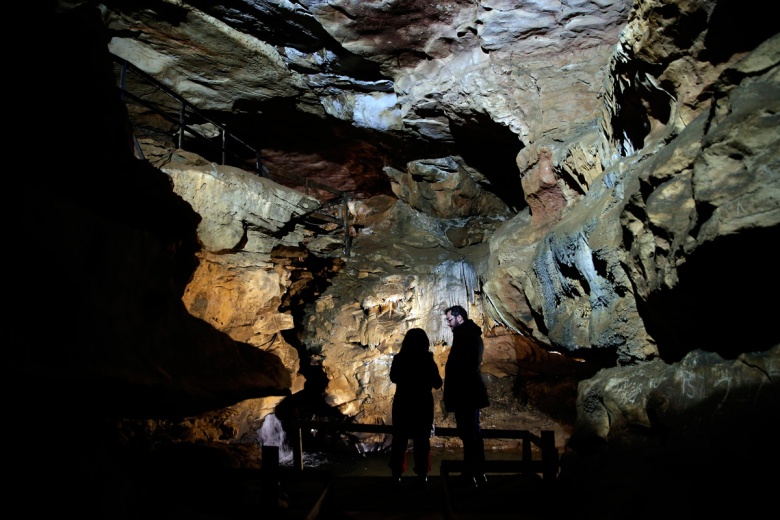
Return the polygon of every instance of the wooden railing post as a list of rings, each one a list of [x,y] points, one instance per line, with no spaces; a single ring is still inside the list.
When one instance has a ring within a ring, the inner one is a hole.
[[[279,506],[280,487],[279,474],[279,446],[268,446],[264,445],[261,452],[262,460],[262,483],[261,496],[265,509],[275,517]]]
[[[510,461],[486,461],[496,472],[542,473],[543,480],[549,482],[556,482],[559,468],[559,455],[555,443],[555,432],[551,430],[543,430],[539,436],[527,430],[482,429],[484,438],[522,439],[522,459]],[[296,471],[303,471],[302,429],[307,428],[329,431],[379,433],[386,434],[392,434],[392,425],[368,424],[302,420],[296,418],[290,431],[295,467]],[[455,428],[443,427],[435,427],[435,437],[455,437],[459,434]],[[453,463],[457,461],[443,461],[451,464],[444,466],[446,472],[457,471],[461,466]],[[533,445],[541,449],[541,460],[533,460]]]
[[[522,436],[522,458],[523,464],[525,468],[532,468],[532,440],[530,434],[526,433],[526,434]]]
[[[555,433],[551,430],[542,430],[541,435],[542,444],[543,478],[546,481],[554,481],[557,477],[559,467],[558,452],[555,443]]]

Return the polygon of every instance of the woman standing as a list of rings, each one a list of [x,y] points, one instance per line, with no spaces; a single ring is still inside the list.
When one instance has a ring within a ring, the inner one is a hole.
[[[430,438],[433,434],[434,403],[432,390],[441,388],[443,383],[438,367],[429,349],[430,342],[425,330],[418,328],[413,328],[408,331],[403,340],[400,352],[394,356],[390,371],[390,380],[397,385],[392,406],[393,435],[389,465],[394,479],[399,484],[406,467],[406,452],[409,439],[413,441],[414,472],[422,482],[426,482],[430,466]]]

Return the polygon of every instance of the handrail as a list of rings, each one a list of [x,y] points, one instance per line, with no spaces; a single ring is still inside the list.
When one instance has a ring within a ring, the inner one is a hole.
[[[545,480],[554,479],[557,475],[559,463],[559,455],[555,443],[554,430],[542,430],[539,436],[527,430],[499,429],[482,428],[483,438],[517,439],[522,440],[522,458],[518,467],[535,472],[541,472]],[[290,442],[293,453],[293,460],[294,468],[299,471],[303,470],[302,428],[330,431],[375,433],[392,434],[392,425],[365,424],[330,421],[313,421],[297,420],[293,426]],[[457,428],[440,427],[434,427],[434,437],[458,437]],[[532,461],[532,444],[540,448],[542,456],[542,461]]]
[[[194,105],[127,60],[112,54],[113,60],[121,66],[120,89],[123,95],[128,95],[149,109],[171,122],[180,126],[178,147],[183,149],[183,139],[185,131],[204,140],[213,145],[210,140],[192,127],[186,124],[186,115],[188,111],[218,129],[223,137],[222,156],[222,164],[226,164],[226,153],[236,158],[241,158],[237,153],[227,150],[226,141],[227,135],[257,156],[256,164],[257,172],[262,175],[264,170],[260,156],[260,151],[229,132],[226,128],[208,117]],[[178,119],[174,119],[167,113],[155,105],[144,100],[128,91],[126,87],[127,70],[132,72],[146,82],[180,103]],[[283,175],[299,182],[305,182],[303,179]]]
[[[226,128],[208,117],[194,105],[158,81],[153,77],[126,60],[111,53],[114,62],[121,66],[120,84],[118,88],[122,96],[126,96],[172,123],[179,126],[178,139],[178,148],[184,149],[184,136],[186,132],[212,147],[217,147],[212,141],[186,122],[188,111],[216,128],[222,137],[221,152],[221,164],[226,165],[228,154],[241,162],[242,156],[228,149],[228,137],[254,154],[256,168],[259,175],[266,178],[270,178],[270,172],[263,164],[259,148],[255,148],[229,132]],[[145,100],[127,90],[126,85],[126,79],[128,70],[140,78],[146,83],[155,87],[179,103],[178,119],[173,117],[155,104]],[[342,212],[344,239],[343,253],[348,256],[350,247],[350,241],[348,203],[351,197],[348,193],[311,180],[284,172],[277,172],[273,174],[296,182],[303,186],[308,196],[310,186],[337,196],[336,202],[340,200],[343,204]]]

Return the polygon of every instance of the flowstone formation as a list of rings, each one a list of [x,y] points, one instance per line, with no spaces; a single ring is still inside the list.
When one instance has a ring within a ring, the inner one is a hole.
[[[13,384],[30,395],[55,395],[65,402],[53,409],[71,450],[44,462],[57,470],[56,503],[82,512],[106,474],[126,476],[137,454],[153,456],[162,444],[198,467],[257,467],[256,432],[266,415],[301,396],[317,377],[327,411],[340,420],[387,423],[392,392],[385,373],[406,329],[417,325],[429,332],[440,367],[446,359],[449,337],[442,320],[444,306],[460,302],[486,332],[485,372],[493,405],[483,413],[484,427],[554,430],[563,457],[560,476],[589,518],[626,518],[647,495],[655,499],[645,515],[655,517],[679,497],[685,515],[720,513],[711,489],[722,489],[722,474],[749,476],[730,485],[733,517],[754,508],[744,497],[768,493],[760,471],[777,463],[777,450],[760,441],[777,413],[778,335],[766,296],[780,291],[767,245],[777,241],[780,218],[778,129],[780,41],[771,17],[756,17],[763,4],[722,0],[551,2],[194,2],[155,1],[48,4],[43,28],[53,39],[51,64],[68,100],[29,100],[37,121],[48,120],[59,139],[50,144],[62,168],[29,173],[22,193],[35,193],[41,207],[20,223],[17,245],[44,244],[59,255],[30,254],[22,279],[40,283],[19,291],[23,309],[39,308],[41,293],[63,298],[44,334],[34,311],[18,321],[33,343],[12,353]],[[206,112],[214,121],[258,145],[267,172],[295,172],[309,182],[291,187],[178,149],[180,106],[165,121],[117,96],[109,51],[135,65]],[[316,181],[349,192],[346,235],[338,238],[305,222],[328,205],[307,190]],[[26,403],[11,410],[22,424],[37,424],[41,410]],[[190,447],[223,449],[219,457],[185,457]],[[41,428],[31,434],[38,451],[51,434]],[[691,468],[689,454],[698,462],[717,454],[719,464]],[[29,77],[46,84],[49,70],[39,66]],[[368,436],[357,441],[379,449],[385,441]],[[133,495],[114,481],[113,498]],[[622,456],[642,471],[623,473]],[[132,156],[136,137],[148,160]],[[453,424],[437,407],[437,424]],[[25,156],[40,154],[26,142]]]
[[[530,351],[561,359],[571,384],[604,366],[631,366],[654,360],[676,361],[697,347],[733,356],[736,341],[722,337],[700,341],[704,303],[695,297],[707,283],[696,251],[722,251],[721,238],[776,229],[776,142],[753,102],[775,89],[776,44],[771,40],[749,55],[773,31],[764,24],[751,24],[728,2],[675,2],[666,8],[654,2],[565,3],[457,2],[436,6],[419,3],[368,5],[357,2],[292,4],[168,2],[142,13],[108,1],[102,15],[112,37],[108,47],[260,143],[267,171],[290,171],[356,192],[349,208],[351,251],[324,279],[305,283],[320,286],[310,302],[291,297],[291,275],[307,269],[305,258],[341,256],[339,246],[302,228],[274,232],[258,241],[254,226],[239,215],[206,214],[200,230],[233,230],[243,243],[220,231],[212,236],[231,243],[198,272],[190,308],[207,320],[224,321],[224,304],[209,303],[209,283],[225,286],[214,266],[235,254],[243,272],[234,290],[280,272],[279,293],[260,306],[234,299],[246,324],[225,326],[238,339],[251,330],[267,331],[251,340],[279,352],[293,370],[293,342],[306,372],[322,369],[325,401],[347,419],[385,424],[392,392],[385,372],[405,330],[418,325],[429,331],[441,366],[446,358],[448,331],[438,318],[447,304],[464,303],[487,333],[486,370],[495,395],[510,394],[532,407],[541,394],[519,376]],[[486,411],[487,422],[526,425],[512,403]],[[757,331],[753,349],[765,349],[775,340]],[[273,311],[274,302],[294,300],[304,308]],[[259,261],[248,252],[287,249]],[[541,416],[566,416],[548,402]],[[193,54],[191,41],[214,42]],[[303,134],[323,147],[300,146]],[[572,428],[569,419],[554,427],[564,432]],[[380,196],[363,190],[384,184]],[[733,46],[720,44],[729,33]],[[539,383],[532,369],[524,376]],[[197,84],[187,76],[199,70]],[[741,28],[726,27],[730,18]]]
[[[453,335],[443,320],[445,308],[456,302],[462,304],[485,331],[485,353],[482,370],[488,380],[493,404],[483,421],[484,427],[513,428],[522,422],[527,429],[555,429],[561,448],[573,416],[562,410],[573,401],[576,380],[589,370],[576,361],[547,353],[538,343],[492,320],[486,311],[479,273],[487,259],[488,248],[484,240],[503,220],[484,218],[481,228],[471,221],[469,239],[465,240],[459,231],[469,213],[480,205],[457,201],[480,200],[480,190],[471,193],[467,183],[436,182],[433,166],[437,161],[426,161],[430,184],[442,196],[422,198],[394,187],[403,200],[381,197],[354,204],[355,226],[360,230],[353,243],[353,253],[325,291],[306,315],[302,342],[326,375],[325,400],[348,418],[370,424],[391,424],[390,408],[394,388],[387,375],[393,355],[397,353],[406,331],[415,327],[423,328],[428,333],[436,360],[442,373]],[[539,401],[548,410],[540,410],[531,396],[538,397],[536,392],[525,392],[515,378],[520,374],[533,378],[536,384],[561,398],[563,402]],[[441,426],[455,426],[441,404],[441,391],[436,391],[435,420]],[[382,436],[354,434],[366,450],[386,444]],[[431,218],[405,201],[417,204],[438,204],[437,212],[451,218]],[[456,440],[436,438],[433,444],[458,445]],[[545,385],[544,373],[559,381],[557,390],[555,384]],[[568,382],[568,397],[560,378],[573,377]],[[506,447],[506,441],[488,441],[491,446]],[[523,394],[525,399],[511,400],[512,394]],[[421,164],[409,164],[410,172],[419,169]],[[455,163],[438,161],[451,168]],[[465,187],[462,194],[456,187]]]

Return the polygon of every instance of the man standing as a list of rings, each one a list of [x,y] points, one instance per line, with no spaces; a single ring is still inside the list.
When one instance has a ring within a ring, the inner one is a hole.
[[[463,476],[473,485],[478,486],[485,483],[484,466],[485,455],[480,423],[480,410],[489,406],[487,391],[481,372],[481,366],[484,347],[481,328],[469,318],[463,307],[456,305],[445,309],[445,318],[453,333],[453,341],[445,367],[443,398],[446,411],[454,413],[456,422],[456,428],[463,444],[464,463],[465,469]]]

